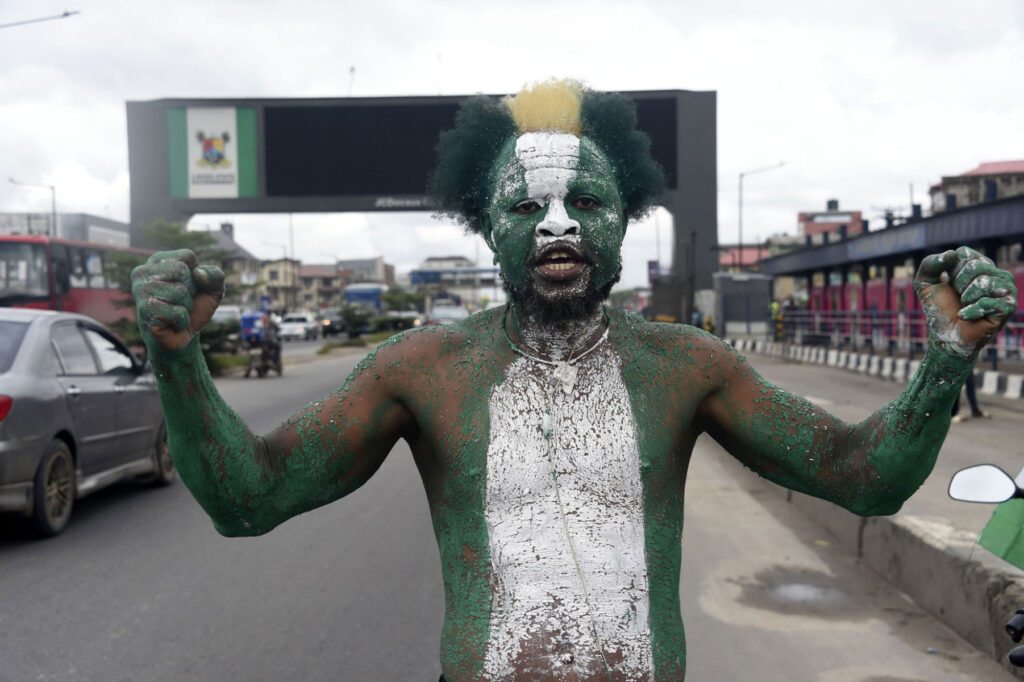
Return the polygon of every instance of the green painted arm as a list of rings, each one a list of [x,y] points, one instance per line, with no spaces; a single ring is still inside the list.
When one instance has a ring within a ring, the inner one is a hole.
[[[848,424],[802,398],[789,393],[765,381],[733,351],[727,351],[728,363],[735,367],[721,389],[702,403],[700,419],[703,427],[731,453],[762,476],[794,490],[827,499],[861,515],[894,514],[921,484],[933,467],[950,423],[950,410],[975,360],[946,352],[932,345],[927,351],[918,370],[899,397],[858,424]]]
[[[1013,313],[1018,295],[1011,275],[968,247],[925,257],[913,282],[929,329],[928,346],[920,367],[899,397],[859,424],[848,425],[815,406],[764,381],[732,349],[709,350],[721,359],[708,365],[714,368],[713,388],[697,409],[700,425],[743,462],[762,475],[787,487],[833,501],[860,515],[894,514],[931,472],[949,426],[951,408],[980,351]]]
[[[360,487],[376,470],[406,426],[406,412],[396,400],[388,398],[379,381],[367,377],[376,363],[372,355],[362,362],[338,392],[304,408],[267,436],[257,436],[223,400],[210,377],[200,351],[197,337],[180,351],[170,352],[148,343],[166,419],[172,457],[184,483],[211,518],[219,533],[230,536],[263,534],[289,518],[342,497]]]
[[[413,420],[397,396],[403,383],[395,344],[385,353],[390,367],[382,373],[375,369],[376,353],[364,359],[337,393],[306,407],[268,435],[257,437],[221,398],[208,372],[199,347],[199,332],[211,317],[223,293],[223,273],[217,268],[198,265],[195,254],[185,250],[157,253],[132,273],[132,290],[138,306],[139,325],[155,372],[166,421],[172,457],[185,484],[212,519],[218,531],[226,535],[253,535],[267,532],[290,517],[329,502],[355,490],[373,474],[398,438],[413,429]]]

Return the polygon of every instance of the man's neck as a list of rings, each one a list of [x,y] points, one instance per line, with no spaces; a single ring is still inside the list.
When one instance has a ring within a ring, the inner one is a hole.
[[[604,331],[606,323],[603,306],[599,305],[584,317],[553,321],[541,321],[536,315],[532,315],[521,306],[512,304],[508,314],[507,331],[511,339],[526,352],[546,360],[565,361],[580,355],[598,341]]]

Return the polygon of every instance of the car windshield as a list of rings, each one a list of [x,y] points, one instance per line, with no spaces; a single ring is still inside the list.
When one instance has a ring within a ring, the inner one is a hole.
[[[283,322],[302,323],[304,323],[308,321],[307,317],[303,316],[288,316],[283,319]]]
[[[40,244],[18,243],[1,243],[0,248],[0,301],[10,302],[14,299],[47,297],[49,293],[47,260],[44,247]]]
[[[9,369],[18,350],[28,327],[28,323],[22,323],[6,321],[0,321],[0,374],[6,373]]]

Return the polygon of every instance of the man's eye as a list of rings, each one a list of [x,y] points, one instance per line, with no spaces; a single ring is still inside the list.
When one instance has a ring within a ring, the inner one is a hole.
[[[592,210],[598,208],[600,205],[596,199],[586,196],[575,198],[572,203],[573,207],[580,210]]]
[[[518,215],[530,215],[540,210],[541,206],[535,201],[530,200],[521,202],[513,207],[512,212]]]

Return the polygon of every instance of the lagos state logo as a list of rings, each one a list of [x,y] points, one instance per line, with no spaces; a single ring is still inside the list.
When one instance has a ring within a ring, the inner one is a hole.
[[[208,137],[200,130],[196,136],[198,141],[202,146],[202,157],[197,161],[197,165],[207,167],[220,169],[230,167],[231,163],[225,154],[225,144],[230,141],[230,135],[226,131],[219,136],[213,137]]]

